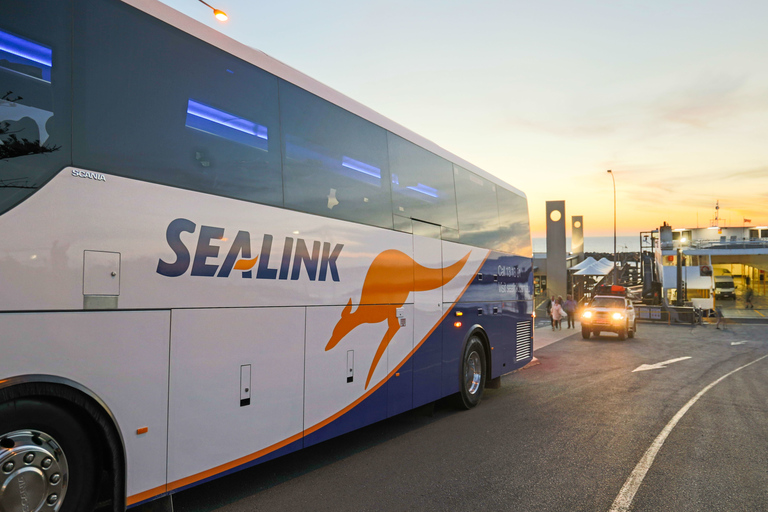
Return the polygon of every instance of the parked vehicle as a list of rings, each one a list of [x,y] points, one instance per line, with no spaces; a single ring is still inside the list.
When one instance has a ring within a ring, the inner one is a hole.
[[[735,300],[735,284],[731,275],[724,275],[720,276],[715,276],[715,298],[730,299]]]
[[[581,314],[582,337],[587,340],[593,332],[596,336],[603,332],[612,332],[617,333],[619,339],[633,338],[637,329],[635,310],[631,301],[627,299],[625,287],[613,286],[608,290],[600,290],[599,293],[607,293],[603,295],[596,295]]]

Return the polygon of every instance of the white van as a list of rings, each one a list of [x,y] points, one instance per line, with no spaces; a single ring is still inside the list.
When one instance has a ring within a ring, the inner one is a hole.
[[[714,277],[715,283],[715,297],[725,299],[727,298],[735,300],[735,285],[733,279],[731,275],[723,275]]]

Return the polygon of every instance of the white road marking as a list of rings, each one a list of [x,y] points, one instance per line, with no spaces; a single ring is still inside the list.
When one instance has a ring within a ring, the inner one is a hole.
[[[628,512],[634,497],[650,467],[666,439],[676,425],[689,409],[708,391],[723,380],[731,375],[768,357],[767,354],[730,372],[719,378],[705,387],[684,405],[667,424],[650,446],[629,476],[608,512]]]
[[[732,342],[731,341],[731,346],[740,345],[747,343],[748,341],[744,340],[746,341]]]
[[[644,371],[658,369],[662,369],[666,367],[666,365],[677,362],[689,359],[692,357],[690,355],[685,357],[681,357],[650,365],[644,364],[636,368],[632,372]]]

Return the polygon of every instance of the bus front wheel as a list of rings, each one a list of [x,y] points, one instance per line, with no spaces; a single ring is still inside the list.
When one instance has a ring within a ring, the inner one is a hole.
[[[6,484],[0,488],[0,510],[50,510],[58,512],[84,512],[93,510],[95,505],[96,473],[96,456],[88,435],[75,416],[66,409],[50,402],[27,399],[20,399],[0,405],[0,477]]]
[[[472,336],[468,341],[463,355],[459,398],[460,400],[459,405],[466,410],[474,407],[480,403],[485,385],[486,377],[486,358],[484,346],[481,340],[478,336]]]

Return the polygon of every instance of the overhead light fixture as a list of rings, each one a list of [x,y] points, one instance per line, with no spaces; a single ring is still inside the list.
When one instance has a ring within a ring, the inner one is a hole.
[[[199,0],[200,2],[208,7],[212,10],[215,17],[220,21],[227,21],[228,17],[228,15],[224,12],[220,10],[215,8],[204,1],[203,0]]]

